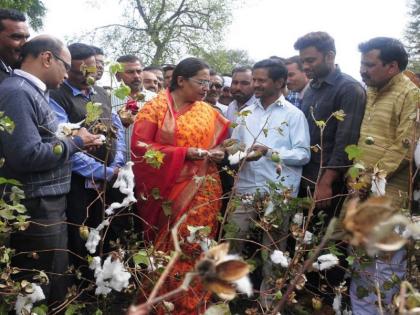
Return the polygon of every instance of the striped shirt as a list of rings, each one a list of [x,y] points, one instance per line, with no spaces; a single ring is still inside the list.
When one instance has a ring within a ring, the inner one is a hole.
[[[382,89],[373,88],[369,87],[367,91],[368,98],[364,117],[361,128],[360,137],[358,145],[364,151],[361,160],[366,167],[376,167],[387,172],[387,180],[388,182],[386,192],[390,197],[396,198],[400,195],[399,191],[408,192],[409,164],[406,158],[410,158],[409,154],[410,150],[407,144],[411,139],[415,122],[417,105],[420,100],[420,96],[419,89],[402,72],[392,78]],[[370,145],[366,143],[366,137],[372,137],[374,140],[374,144]]]

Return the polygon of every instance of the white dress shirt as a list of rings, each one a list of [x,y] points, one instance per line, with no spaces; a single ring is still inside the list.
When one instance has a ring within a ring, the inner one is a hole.
[[[249,193],[253,193],[258,189],[262,192],[268,192],[267,181],[277,182],[282,180],[282,184],[293,190],[293,196],[297,196],[301,178],[302,168],[310,159],[310,141],[308,124],[303,112],[298,109],[281,96],[278,100],[265,109],[258,98],[253,104],[240,111],[252,111],[247,117],[238,117],[237,121],[238,125],[233,131],[232,138],[237,139],[248,147],[251,147],[257,137],[255,144],[261,144],[267,146],[270,152],[277,152],[281,158],[282,170],[280,178],[276,172],[276,163],[271,160],[271,154],[269,153],[259,159],[258,161],[246,162],[239,174],[237,186],[237,190],[239,194]]]

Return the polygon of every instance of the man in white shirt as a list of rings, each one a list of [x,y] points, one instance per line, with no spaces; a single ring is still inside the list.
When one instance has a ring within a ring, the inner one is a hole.
[[[301,179],[302,167],[310,160],[310,142],[308,126],[305,116],[301,111],[287,101],[282,94],[282,90],[285,86],[287,78],[287,70],[283,63],[273,60],[262,60],[254,65],[252,74],[256,100],[253,104],[242,110],[251,111],[248,115],[241,116],[237,121],[239,125],[233,130],[232,137],[247,146],[256,156],[245,163],[240,169],[236,186],[237,193],[241,196],[249,194],[253,195],[258,191],[263,195],[270,193],[266,182],[277,182],[282,181],[282,187],[290,190],[293,197],[297,196]],[[229,221],[235,224],[238,230],[236,238],[246,239],[252,220],[256,218],[257,214],[254,207],[247,205],[244,201],[230,216]],[[271,236],[275,235],[272,239],[265,235],[263,242],[268,248],[285,250],[288,217],[285,214],[282,227],[270,232]],[[267,260],[264,266],[263,274],[264,278],[261,295],[264,306],[269,308],[273,292],[265,290],[276,286],[270,284],[271,266]],[[282,168],[280,179],[276,171],[277,163],[272,155],[279,155]],[[284,242],[279,242],[274,246],[273,239],[277,241],[284,239]],[[243,241],[239,248],[245,246]]]

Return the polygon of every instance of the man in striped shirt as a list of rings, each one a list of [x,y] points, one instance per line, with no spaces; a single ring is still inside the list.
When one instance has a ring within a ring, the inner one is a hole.
[[[408,64],[408,55],[402,43],[396,39],[384,37],[377,37],[359,45],[359,49],[362,54],[360,72],[363,80],[367,86],[367,101],[365,115],[361,126],[360,137],[358,145],[364,153],[360,161],[367,167],[375,167],[386,172],[387,185],[384,194],[391,199],[395,207],[402,208],[407,197],[409,178],[409,164],[406,158],[410,158],[410,145],[406,145],[412,138],[415,123],[417,104],[420,99],[419,90],[403,72]],[[373,292],[377,281],[382,291],[383,301],[383,308],[391,303],[392,295],[399,291],[397,283],[393,279],[404,279],[406,267],[405,248],[394,252],[380,253],[375,257],[370,265],[361,267],[357,263],[353,265],[357,276],[353,277],[350,291],[353,313],[357,315],[364,314],[381,314],[376,306],[378,298],[377,294],[372,293],[363,298],[357,297],[360,286],[361,287]],[[392,287],[387,290],[384,284],[393,281]]]

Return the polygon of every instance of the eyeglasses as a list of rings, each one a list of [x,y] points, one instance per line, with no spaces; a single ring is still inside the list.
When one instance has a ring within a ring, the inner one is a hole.
[[[54,53],[52,51],[51,53],[54,57],[55,58],[63,63],[64,66],[66,71],[69,72],[71,68],[71,65],[69,64],[61,58]]]
[[[208,87],[212,88],[215,87],[216,89],[220,89],[224,86],[218,83],[213,83]]]
[[[208,87],[206,88],[210,87],[211,82],[208,80],[199,80],[191,78],[187,79],[191,81],[192,81],[203,87]]]

